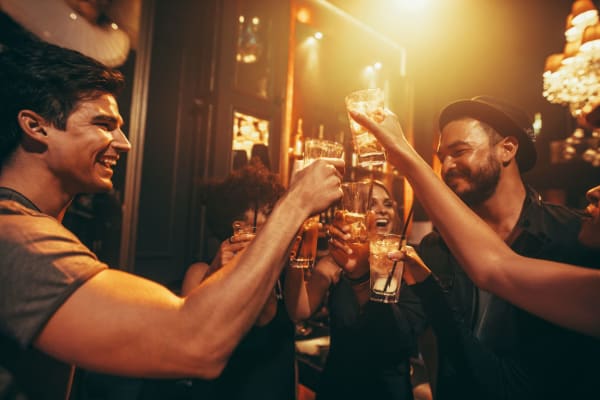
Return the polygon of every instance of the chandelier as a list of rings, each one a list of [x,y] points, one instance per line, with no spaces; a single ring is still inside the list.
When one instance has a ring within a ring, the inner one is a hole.
[[[568,107],[571,114],[582,127],[593,130],[588,136],[580,127],[565,141],[565,148],[564,159],[568,160],[578,155],[594,165],[600,165],[600,153],[598,147],[598,131],[600,127],[600,27],[598,11],[591,0],[575,0],[566,21],[565,42],[563,53],[550,54],[546,60],[543,76],[543,96],[551,103],[560,104]]]

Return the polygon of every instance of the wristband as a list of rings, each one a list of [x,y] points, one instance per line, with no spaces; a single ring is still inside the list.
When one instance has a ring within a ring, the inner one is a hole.
[[[346,274],[344,274],[345,279],[349,282],[351,286],[362,284],[369,281],[370,277],[370,272],[368,272],[363,275],[357,278],[351,278]]]

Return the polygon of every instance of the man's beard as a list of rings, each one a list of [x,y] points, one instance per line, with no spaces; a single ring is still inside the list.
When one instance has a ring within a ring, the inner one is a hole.
[[[487,164],[483,166],[474,172],[466,169],[456,169],[451,171],[444,175],[444,180],[449,187],[471,208],[480,205],[494,194],[498,184],[500,177],[501,166],[500,162],[491,155],[489,155]],[[469,189],[461,192],[456,192],[455,188],[447,183],[453,177],[459,177],[467,181],[471,184]]]

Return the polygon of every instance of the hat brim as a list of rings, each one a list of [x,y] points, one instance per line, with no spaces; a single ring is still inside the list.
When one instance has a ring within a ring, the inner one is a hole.
[[[450,122],[465,117],[473,118],[486,123],[492,127],[503,137],[512,136],[516,137],[519,143],[519,147],[516,156],[516,160],[522,173],[528,171],[535,165],[537,158],[537,152],[531,138],[525,130],[521,127],[510,117],[502,111],[491,105],[481,101],[473,100],[461,100],[448,105],[441,113],[439,119],[439,124],[440,132]]]

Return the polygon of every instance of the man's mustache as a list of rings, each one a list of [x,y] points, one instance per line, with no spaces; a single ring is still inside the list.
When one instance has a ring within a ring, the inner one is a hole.
[[[445,181],[455,178],[470,178],[471,174],[466,171],[453,170],[448,172],[443,176],[443,177]]]

